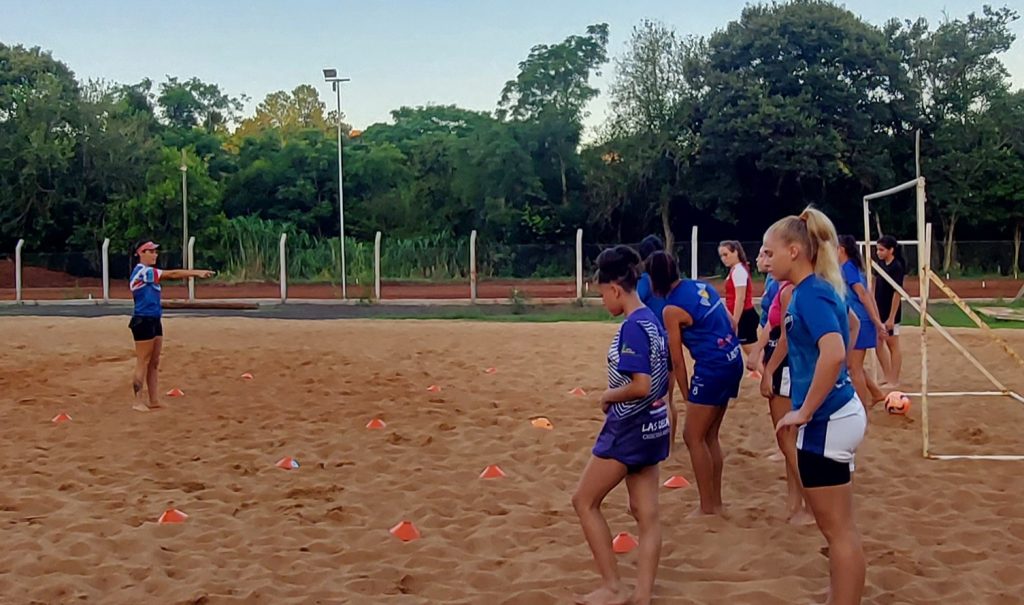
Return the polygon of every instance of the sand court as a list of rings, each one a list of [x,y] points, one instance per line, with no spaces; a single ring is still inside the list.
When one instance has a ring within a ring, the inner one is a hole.
[[[0,352],[0,466],[5,486],[0,492],[0,595],[9,603],[472,603],[530,605],[565,603],[574,592],[592,588],[596,575],[569,499],[601,423],[597,399],[605,384],[605,352],[616,327],[613,323],[512,324],[428,321],[297,321],[233,318],[166,317],[161,392],[179,388],[185,396],[162,399],[167,408],[147,415],[130,411],[132,346],[126,318],[17,318],[0,318],[5,347]],[[856,502],[869,565],[864,603],[1019,603],[1024,590],[1024,488],[1021,462],[929,461],[921,459],[920,410],[915,404],[907,418],[873,410],[867,439],[858,456]],[[746,379],[740,399],[726,417],[721,435],[727,458],[723,488],[730,519],[686,520],[698,497],[694,488],[663,489],[660,502],[665,539],[655,602],[667,604],[785,604],[823,598],[828,576],[823,539],[814,527],[794,528],[784,524],[784,467],[765,455],[774,442],[765,402]],[[930,437],[937,452],[1024,454],[1024,407],[1004,398],[933,401]],[[932,390],[969,390],[988,386],[952,348],[932,334],[930,381]],[[1024,389],[1024,379],[1010,360],[974,330],[956,333],[1011,388]],[[621,485],[604,505],[613,533],[636,532]],[[915,391],[919,370],[916,329],[904,329],[905,377]],[[687,452],[680,441],[660,474],[692,477]],[[388,532],[404,519],[414,523],[422,537],[406,544]],[[170,507],[189,514],[181,524],[159,525],[156,519]],[[635,553],[618,557],[627,582],[635,574]],[[1004,332],[1012,347],[1024,351],[1024,334]],[[505,477],[480,478],[488,465],[498,465]],[[291,471],[275,466],[286,456],[299,462]],[[552,429],[534,426],[537,417],[549,419]],[[50,422],[63,411],[71,421]],[[386,426],[366,428],[376,418]]]

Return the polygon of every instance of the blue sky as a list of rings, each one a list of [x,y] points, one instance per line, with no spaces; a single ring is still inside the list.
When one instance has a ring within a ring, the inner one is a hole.
[[[159,82],[168,74],[216,82],[229,93],[249,95],[248,112],[268,93],[306,83],[317,85],[331,108],[334,96],[322,81],[321,68],[333,66],[353,80],[344,91],[343,108],[349,122],[359,128],[388,119],[390,110],[403,105],[454,104],[475,109],[493,110],[504,82],[516,76],[518,63],[534,44],[556,42],[594,23],[608,22],[611,30],[610,54],[620,54],[633,26],[645,17],[661,20],[684,34],[706,35],[739,16],[745,0],[505,0],[359,0],[175,0],[0,0],[0,42],[43,47],[68,64],[79,77],[132,83],[148,76]],[[906,18],[926,17],[934,24],[946,13],[956,18],[981,9],[984,0],[850,0],[844,5],[870,22],[881,23],[891,17]],[[1024,20],[1013,25],[1019,39],[1004,59],[1017,86],[1024,86]],[[605,116],[606,102],[602,97],[592,104],[588,125],[598,124]],[[611,64],[597,85],[604,90],[611,70]]]

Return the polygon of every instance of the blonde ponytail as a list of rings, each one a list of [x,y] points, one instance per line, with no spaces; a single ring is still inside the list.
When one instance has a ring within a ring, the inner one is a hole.
[[[838,236],[833,223],[824,213],[812,207],[808,207],[798,216],[791,216],[781,219],[771,226],[769,231],[776,234],[786,242],[799,244],[805,249],[814,269],[814,273],[829,283],[833,287],[840,298],[845,298],[846,287],[838,260]]]
[[[843,278],[838,258],[838,250],[839,242],[837,233],[833,223],[825,214],[809,205],[801,214],[799,218],[806,223],[810,254],[815,273],[833,286],[840,298],[845,298],[846,285]]]

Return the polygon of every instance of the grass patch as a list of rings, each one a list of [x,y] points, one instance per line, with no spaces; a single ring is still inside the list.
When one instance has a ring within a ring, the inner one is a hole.
[[[958,307],[950,302],[929,302],[929,314],[943,326],[949,328],[977,328],[976,324]],[[993,328],[1024,329],[1024,322],[1012,321],[1006,321],[990,318],[978,311],[978,305],[969,305],[982,320],[989,326]],[[903,315],[903,325],[907,326],[920,325],[920,315],[906,304]],[[1019,303],[987,303],[979,306],[999,307],[1024,308],[1024,304]]]

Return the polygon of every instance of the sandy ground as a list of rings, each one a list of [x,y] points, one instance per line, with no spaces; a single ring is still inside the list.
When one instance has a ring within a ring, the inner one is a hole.
[[[147,415],[129,411],[132,346],[125,317],[87,318],[0,318],[0,467],[5,487],[0,492],[0,600],[4,603],[336,603],[538,605],[563,603],[597,579],[568,499],[600,425],[595,395],[603,388],[605,351],[615,324],[514,325],[405,321],[295,321],[231,318],[167,318],[161,389],[181,388],[184,398],[163,400],[169,408]],[[857,463],[857,506],[869,564],[866,604],[1020,604],[1024,590],[1024,462],[928,461],[921,459],[920,405],[906,418],[876,412]],[[823,540],[814,528],[794,528],[783,523],[783,466],[763,455],[773,442],[765,405],[749,380],[722,428],[726,452],[725,493],[730,519],[686,520],[697,499],[694,488],[661,491],[665,542],[655,602],[663,604],[784,604],[823,601],[827,570]],[[937,401],[931,411],[933,449],[938,453],[1024,453],[1024,407],[1005,398]],[[931,348],[933,389],[986,389],[986,382],[938,338]],[[975,332],[961,334],[998,375],[1024,390],[1023,372]],[[635,530],[622,487],[604,505],[614,533]],[[387,531],[406,518],[422,531],[421,540],[403,544]],[[907,378],[918,381],[918,336],[907,329]],[[661,472],[691,477],[688,456],[681,446]],[[171,505],[191,515],[183,525],[157,525],[156,518]],[[487,464],[499,464],[508,477],[484,481],[477,477]],[[301,468],[287,472],[273,466],[282,456],[295,456]],[[627,581],[635,574],[635,553],[619,557]],[[550,417],[552,432],[531,427],[532,416]],[[1007,333],[1017,351],[1024,350],[1024,334]],[[376,416],[388,423],[383,431],[364,428]],[[54,425],[49,419],[66,411],[74,420]],[[581,399],[567,392],[579,385],[592,394]]]

